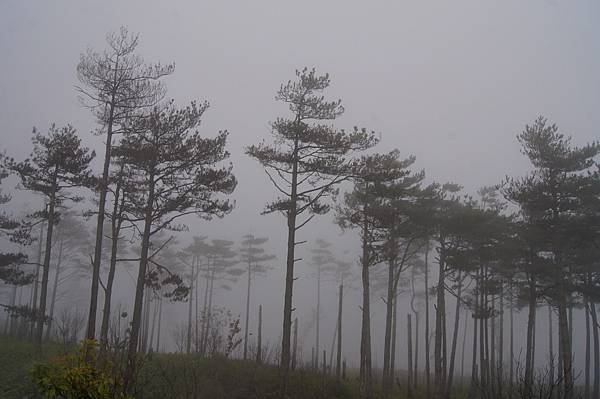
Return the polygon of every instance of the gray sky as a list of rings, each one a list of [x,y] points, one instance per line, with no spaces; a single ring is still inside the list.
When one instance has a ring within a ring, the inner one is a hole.
[[[424,168],[429,181],[456,181],[472,192],[482,185],[496,184],[506,175],[523,175],[528,166],[514,137],[540,114],[548,117],[579,144],[598,139],[600,122],[600,3],[596,1],[531,0],[427,2],[411,1],[143,1],[0,1],[0,146],[19,159],[29,154],[31,126],[45,130],[51,122],[72,123],[92,147],[100,143],[88,133],[95,125],[90,113],[78,104],[73,86],[79,54],[89,46],[98,50],[105,49],[104,34],[123,25],[140,34],[139,53],[149,61],[176,62],[176,72],[165,80],[169,89],[168,96],[181,105],[193,99],[210,101],[202,130],[210,135],[222,128],[231,131],[229,147],[239,185],[234,196],[239,203],[232,215],[218,223],[190,225],[192,231],[216,237],[238,237],[249,231],[272,236],[273,250],[283,264],[284,220],[278,216],[264,217],[258,213],[275,194],[258,164],[243,155],[243,147],[268,137],[270,120],[286,114],[286,109],[273,98],[280,84],[294,77],[294,69],[306,66],[330,73],[333,82],[328,96],[342,99],[347,113],[335,123],[340,128],[364,127],[382,134],[381,151],[397,148],[405,155],[416,154],[418,168]],[[274,319],[266,328],[274,341],[279,334],[282,303],[283,267],[279,268],[257,294],[257,301],[267,303]],[[303,230],[304,239],[325,236],[340,250],[357,248],[353,238],[337,239],[339,232],[326,216]],[[312,300],[314,292],[311,281],[299,279],[296,292],[298,300]],[[242,303],[225,295],[222,299],[240,312]],[[299,274],[306,273],[306,266],[299,264]],[[300,315],[310,313],[307,308],[297,310]],[[376,325],[375,334],[383,330]]]

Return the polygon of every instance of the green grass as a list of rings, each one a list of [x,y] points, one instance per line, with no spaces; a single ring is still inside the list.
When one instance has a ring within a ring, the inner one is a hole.
[[[31,342],[0,335],[0,398],[6,399],[31,397],[35,395],[36,390],[32,382],[29,377],[29,371],[35,362],[48,360],[60,353],[60,347],[55,344],[46,344],[41,355],[37,355]]]

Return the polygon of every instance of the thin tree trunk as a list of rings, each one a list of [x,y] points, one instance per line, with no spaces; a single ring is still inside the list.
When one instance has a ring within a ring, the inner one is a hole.
[[[211,257],[207,256],[207,264],[206,277],[206,281],[203,304],[202,321],[202,325],[200,343],[200,352],[203,357],[205,354],[205,336],[206,326],[208,319],[208,314],[207,310],[208,304],[208,299],[210,284],[210,276],[211,272],[210,263],[210,258]]]
[[[315,349],[317,353],[320,353],[320,344],[319,340],[320,336],[320,282],[321,278],[320,276],[321,270],[319,264],[317,271],[317,294],[316,317],[316,326]],[[318,369],[318,361],[317,363],[317,371]]]
[[[54,312],[57,294],[58,284],[61,266],[64,246],[64,233],[60,235],[60,241],[58,257],[56,265],[55,273],[54,277],[53,288],[50,305],[48,324],[46,331],[45,338],[46,342],[50,340],[51,331],[53,323]]]
[[[411,398],[413,393],[412,392],[413,368],[412,370],[412,334],[411,315],[409,312],[407,315],[407,354],[408,358],[407,361],[408,367],[407,390],[407,397]]]
[[[336,371],[336,380],[339,386],[340,382],[341,372],[342,350],[342,321],[343,299],[343,284],[340,284],[339,293],[338,316],[338,325],[337,348]]]
[[[294,141],[291,183],[290,186],[291,190],[290,194],[289,207],[287,211],[287,225],[288,229],[287,252],[284,303],[284,308],[282,334],[281,359],[280,360],[282,395],[287,395],[290,363],[291,358],[290,353],[290,347],[292,320],[292,303],[294,276],[296,236],[297,201],[298,177],[298,160],[299,138],[297,132]]]
[[[152,318],[150,335],[149,342],[149,351],[154,351],[153,345],[154,343],[154,338],[156,323],[157,322],[158,310],[159,306],[157,298],[155,296],[154,301],[154,310],[151,312],[153,313]]]
[[[161,325],[162,317],[162,312],[163,304],[162,295],[159,299],[159,312],[158,317],[157,334],[156,351],[160,353],[160,341],[161,329],[162,323]]]
[[[512,395],[513,386],[514,382],[514,297],[513,299],[514,294],[513,289],[511,284],[511,289],[510,312],[510,356],[509,379],[509,389]]]
[[[391,342],[393,312],[394,288],[394,273],[395,263],[391,259],[388,265],[388,282],[386,302],[385,336],[384,339],[384,356],[382,386],[382,393],[384,398],[388,397],[391,389],[390,372],[390,364]]]
[[[121,215],[125,202],[125,196],[121,191],[121,186],[118,182],[115,188],[115,195],[113,207],[113,213],[111,223],[111,249],[109,271],[104,292],[104,303],[101,326],[100,339],[100,349],[103,354],[106,349],[108,344],[108,335],[110,324],[111,304],[113,287],[116,270],[119,236],[123,220]],[[119,206],[119,195],[121,195],[120,200]],[[122,171],[123,166],[120,167]]]
[[[293,348],[291,364],[291,369],[294,370],[296,369],[297,359],[297,346],[298,326],[298,320],[296,317],[294,320],[293,341]]]
[[[472,359],[471,376],[469,392],[469,399],[473,399],[478,391],[478,383],[477,372],[478,368],[477,363],[477,340],[478,336],[477,334],[478,320],[479,312],[480,314],[478,297],[476,294],[475,299],[475,309],[472,314],[473,320],[473,330],[472,353]]]
[[[499,326],[498,357],[497,376],[499,391],[499,395],[502,396],[502,392],[504,387],[504,325],[504,284],[505,283],[501,282],[500,289],[499,322]]]
[[[425,362],[426,384],[426,397],[430,399],[431,391],[431,384],[430,361],[430,344],[429,337],[430,333],[429,322],[429,290],[428,279],[429,269],[428,265],[429,245],[429,241],[427,241],[425,256],[425,269],[424,273],[425,295]]]
[[[194,287],[195,271],[196,258],[195,255],[192,259],[191,269],[190,286],[190,292],[188,300],[188,322],[187,326],[186,349],[186,353],[189,354],[191,353],[192,331],[192,319],[193,293]]]
[[[587,295],[584,295],[584,305],[586,328],[586,342],[585,353],[585,380],[584,395],[584,399],[590,399],[590,378],[591,356],[591,342],[589,301]]]
[[[99,286],[103,236],[106,200],[109,180],[109,172],[111,160],[112,141],[116,91],[113,91],[109,104],[107,128],[105,146],[105,153],[102,176],[98,184],[99,196],[94,256],[92,266],[91,296],[86,334],[86,338],[93,340],[95,337],[95,332],[97,305]],[[144,296],[143,292],[139,295]]]
[[[256,358],[256,362],[259,364],[263,363],[262,362],[262,305],[259,305],[258,322],[257,353]]]
[[[596,303],[592,302],[590,304],[592,323],[592,327],[594,346],[594,371],[593,392],[592,397],[596,398],[600,397],[600,349],[599,328],[598,321],[595,304]]]
[[[207,317],[205,330],[204,337],[205,341],[203,345],[204,349],[204,354],[208,353],[207,351],[208,347],[210,334],[211,332],[210,330],[212,318],[212,311],[213,307],[212,306],[213,292],[215,276],[215,269],[213,268],[210,278],[210,286],[208,302]]]
[[[438,280],[438,284],[436,288],[437,294],[436,319],[434,357],[434,371],[435,385],[434,398],[439,399],[443,398],[445,390],[444,369],[444,359],[445,355],[443,343],[444,343],[444,339],[443,335],[445,330],[444,326],[445,304],[445,277],[443,253],[444,251],[443,245],[440,251],[439,269]]]
[[[396,346],[397,338],[397,296],[395,296],[393,301],[394,301],[393,317],[392,324],[392,336],[390,360],[390,373],[389,371],[390,379],[390,384],[392,387],[395,380],[395,371]]]
[[[563,367],[564,389],[564,395],[565,399],[573,398],[574,388],[573,381],[572,358],[571,342],[569,336],[569,331],[567,305],[566,300],[567,296],[564,279],[559,277],[558,287],[558,308],[559,330],[559,339],[561,343],[561,351],[560,355],[562,359]]]
[[[464,375],[465,359],[466,339],[467,335],[468,319],[465,314],[463,332],[463,337],[461,353],[461,383],[464,383]]]
[[[550,305],[547,306],[548,314],[548,329],[549,351],[549,380],[554,382],[555,372],[555,366],[554,368],[555,362],[553,344],[553,328],[552,313],[552,309]]]
[[[531,387],[533,382],[533,363],[534,351],[533,347],[534,343],[534,329],[536,310],[536,297],[537,297],[533,283],[530,276],[529,291],[529,300],[527,330],[526,356],[525,373],[525,385]]]
[[[365,202],[363,209],[364,221],[363,219],[362,246],[362,262],[361,273],[363,289],[362,302],[361,344],[360,347],[360,380],[359,388],[361,398],[370,399],[373,397],[372,375],[371,364],[371,347],[370,324],[370,284],[369,275],[370,255],[368,243],[369,229],[367,218],[367,203]],[[368,195],[368,184],[365,184],[365,194]]]
[[[245,327],[244,336],[243,359],[246,360],[247,358],[248,343],[249,325],[249,317],[250,301],[251,279],[251,257],[249,251],[248,260],[248,265],[247,272],[248,276],[247,281],[247,289],[246,304]],[[295,366],[295,364],[292,364],[292,370]]]
[[[43,221],[40,226],[40,230],[37,261],[34,284],[32,302],[30,306],[32,310],[34,315],[37,314],[38,304],[38,288],[40,281],[39,279],[40,275],[40,270],[42,267],[42,258],[44,235],[44,227],[45,223]],[[31,323],[31,326],[29,334],[33,340],[35,330],[36,322],[35,318]]]
[[[52,244],[53,232],[55,217],[55,197],[57,181],[57,171],[55,171],[52,186],[52,193],[49,200],[48,217],[48,226],[46,234],[46,240],[42,276],[40,298],[40,306],[37,315],[37,324],[35,342],[38,352],[41,351],[41,347],[45,320],[48,284]]]
[[[134,381],[137,365],[137,348],[139,336],[143,302],[144,290],[148,260],[148,255],[150,243],[150,235],[152,224],[155,185],[150,183],[147,200],[141,247],[140,261],[136,286],[136,291],[131,329],[127,359],[127,365],[123,383],[125,392],[129,392]],[[151,174],[148,181],[153,182],[155,177]],[[88,337],[90,332],[88,325]],[[101,212],[103,215],[103,207]]]
[[[446,387],[446,398],[449,399],[450,397],[452,387],[454,371],[455,367],[455,362],[457,343],[459,326],[460,310],[461,299],[462,291],[462,273],[459,271],[458,279],[459,283],[456,300],[455,315],[452,343],[451,349],[449,370],[448,373]]]

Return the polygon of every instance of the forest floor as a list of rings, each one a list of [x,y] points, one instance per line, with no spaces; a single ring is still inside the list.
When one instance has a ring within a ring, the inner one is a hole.
[[[192,355],[155,353],[144,356],[137,379],[135,398],[154,399],[184,398],[237,399],[267,399],[280,397],[278,368],[270,365],[258,365],[254,362],[218,357],[207,359]],[[30,341],[6,337],[0,334],[0,398],[7,399],[38,398],[37,392],[29,372],[36,363],[48,361],[64,353],[63,346],[52,342],[44,344],[42,355],[37,356]],[[325,376],[310,370],[295,370],[290,376],[288,395],[289,399],[359,398],[357,377],[349,377],[338,386],[333,376]],[[406,398],[406,392],[397,385],[392,397],[396,399]],[[418,399],[423,397],[421,392],[415,392],[412,399]],[[377,391],[375,397],[379,396]]]

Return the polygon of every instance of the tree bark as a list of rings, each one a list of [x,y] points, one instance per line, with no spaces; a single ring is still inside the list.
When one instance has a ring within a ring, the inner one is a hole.
[[[447,378],[446,389],[446,398],[450,399],[454,373],[457,343],[459,326],[460,310],[461,299],[462,291],[462,275],[460,271],[459,272],[458,279],[459,283],[456,300],[455,315],[453,334],[451,348],[449,369]]]
[[[338,316],[338,325],[337,348],[336,371],[336,380],[339,387],[341,375],[342,348],[342,321],[343,299],[343,284],[340,284],[339,291]]]
[[[425,260],[424,282],[425,286],[425,362],[426,384],[426,397],[429,398],[431,397],[431,385],[430,362],[430,344],[429,337],[430,333],[429,322],[429,292],[428,277],[429,269],[428,265],[429,245],[429,240],[426,245]]]
[[[38,352],[41,352],[41,348],[45,319],[47,297],[50,261],[51,257],[52,242],[55,217],[55,212],[57,184],[57,176],[58,172],[56,169],[55,171],[52,184],[52,192],[50,195],[48,213],[48,226],[46,234],[46,239],[44,259],[43,265],[41,286],[40,295],[40,306],[37,315],[37,323],[35,339],[34,341]]]
[[[59,278],[62,260],[63,251],[64,247],[64,234],[60,234],[60,241],[58,257],[55,272],[53,285],[53,289],[51,298],[49,316],[47,330],[46,328],[45,340],[48,341],[50,340],[51,331],[53,323],[54,312],[56,300]]]
[[[262,362],[262,305],[259,305],[258,322],[257,353],[256,358],[256,362],[259,364],[263,363]]]
[[[592,397],[596,398],[600,397],[600,349],[599,328],[597,314],[595,304],[596,303],[592,302],[590,304],[592,323],[592,327],[594,346],[594,371],[593,390]]]
[[[370,255],[368,239],[369,239],[369,227],[367,217],[367,203],[365,202],[363,209],[364,216],[362,234],[362,260],[361,275],[363,288],[362,299],[362,313],[361,334],[360,357],[360,380],[359,388],[361,398],[370,399],[373,397],[372,375],[371,364],[371,347],[370,324],[370,282],[369,277]],[[368,184],[365,184],[365,197],[368,193]]]
[[[249,252],[248,259],[248,265],[247,272],[248,276],[247,281],[246,309],[245,322],[244,340],[243,355],[243,359],[246,360],[247,358],[248,341],[249,327],[249,319],[250,301],[251,279],[251,257]],[[294,368],[295,364],[291,367]]]
[[[194,269],[195,270],[196,257],[194,256],[192,260],[191,270],[190,285],[190,292],[188,300],[188,323],[187,327],[186,348],[186,353],[189,354],[191,353],[192,331],[192,321],[193,299],[193,295],[195,275]]]
[[[140,261],[136,286],[136,291],[134,303],[134,307],[127,359],[127,364],[123,383],[125,392],[129,392],[134,381],[137,365],[137,348],[139,336],[146,274],[147,270],[149,246],[150,246],[150,236],[152,223],[154,196],[155,187],[153,183],[155,177],[151,174],[148,180],[151,183],[149,187],[145,213],[144,228],[142,237]],[[90,330],[88,325],[88,334],[89,336]]]
[[[534,284],[531,277],[529,279],[528,312],[527,333],[526,352],[525,375],[525,382],[527,386],[531,387],[533,383],[534,346],[534,329],[537,300],[536,302],[537,296]]]
[[[394,290],[394,272],[395,266],[394,261],[390,260],[388,266],[388,282],[386,302],[386,312],[385,327],[383,368],[382,389],[382,396],[385,398],[389,397],[391,388],[390,373],[390,364],[391,342],[393,312]]]
[[[444,369],[444,359],[445,355],[443,344],[444,339],[443,335],[445,330],[444,326],[445,304],[445,275],[443,253],[444,249],[443,246],[440,251],[438,282],[436,289],[437,302],[436,311],[435,343],[434,352],[434,373],[435,383],[434,398],[439,399],[443,398],[445,390]]]
[[[407,354],[408,358],[407,361],[408,367],[407,390],[407,397],[410,398],[413,396],[412,387],[413,374],[412,363],[413,362],[412,355],[412,334],[411,315],[409,312],[407,315]]]
[[[584,295],[584,307],[586,328],[585,365],[585,380],[584,395],[584,399],[590,399],[590,379],[591,357],[591,344],[590,321],[590,316],[589,301],[587,295]]]

